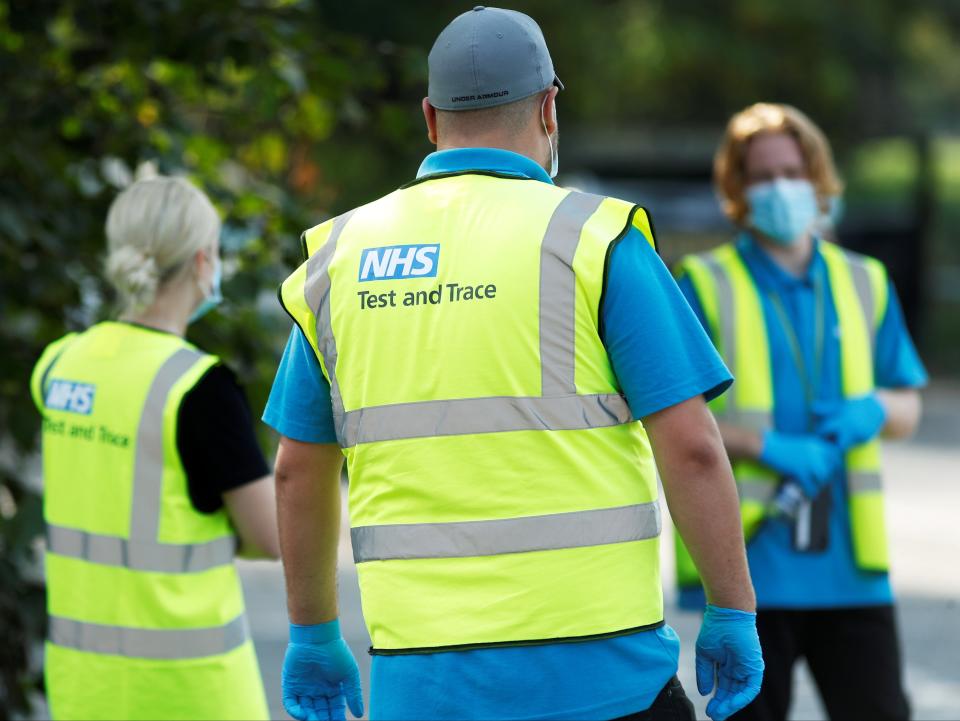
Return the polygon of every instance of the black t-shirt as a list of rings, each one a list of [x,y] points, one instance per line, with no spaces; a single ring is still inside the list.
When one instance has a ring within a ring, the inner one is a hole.
[[[257,480],[269,474],[269,469],[256,440],[250,408],[233,372],[222,365],[215,365],[182,400],[178,415],[177,446],[187,478],[189,496],[195,509],[202,513],[213,513],[223,507],[222,494]]]

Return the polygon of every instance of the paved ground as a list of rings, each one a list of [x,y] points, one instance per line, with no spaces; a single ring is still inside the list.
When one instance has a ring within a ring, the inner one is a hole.
[[[956,559],[960,546],[960,527],[956,518],[960,505],[960,386],[940,385],[926,395],[927,412],[918,438],[906,444],[888,444],[885,453],[894,567],[893,581],[898,596],[907,669],[907,679],[916,719],[960,719],[960,568]],[[245,563],[242,570],[257,644],[274,718],[285,718],[279,703],[279,671],[286,640],[286,617],[280,573],[275,565]],[[341,547],[341,602],[344,631],[360,662],[366,693],[369,689],[369,641],[360,617],[356,577],[347,545]],[[684,641],[681,659],[681,678],[697,704],[700,718],[704,718],[704,706],[694,687],[692,645],[699,626],[698,615],[669,610],[668,619]],[[821,719],[825,717],[815,696],[813,685],[805,669],[800,670],[792,719]],[[665,587],[672,586],[672,558],[665,554]]]

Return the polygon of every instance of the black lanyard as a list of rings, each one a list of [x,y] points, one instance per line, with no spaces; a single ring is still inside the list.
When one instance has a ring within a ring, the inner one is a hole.
[[[812,281],[814,294],[814,368],[807,367],[796,330],[791,322],[779,293],[775,290],[767,293],[768,297],[786,336],[791,355],[802,384],[808,412],[808,430],[812,424],[810,410],[818,394],[820,373],[822,369],[823,348],[824,344],[825,304],[823,281],[819,274],[814,274]]]

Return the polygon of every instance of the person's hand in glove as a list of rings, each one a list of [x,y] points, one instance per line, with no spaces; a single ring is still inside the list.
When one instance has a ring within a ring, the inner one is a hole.
[[[282,673],[282,702],[288,714],[299,721],[343,721],[345,717],[345,706],[349,706],[351,713],[358,718],[363,715],[363,702],[359,670],[355,659],[340,632],[339,623],[336,619],[328,623],[306,626],[290,624],[290,640],[285,655]]]
[[[842,448],[835,442],[813,435],[798,435],[769,430],[764,433],[762,450],[759,459],[762,463],[799,484],[805,496],[811,500],[815,498],[823,487],[841,470],[844,461]]]
[[[760,692],[764,668],[764,663],[756,627],[756,614],[740,610],[720,608],[708,604],[696,644],[696,675],[698,691],[704,697],[716,688],[716,692],[707,704],[706,713],[714,721],[723,721],[750,703]]]
[[[873,439],[880,433],[886,421],[886,409],[874,392],[860,397],[849,399],[836,403],[817,403],[812,407],[816,419],[815,430],[818,436],[834,442],[844,451]]]

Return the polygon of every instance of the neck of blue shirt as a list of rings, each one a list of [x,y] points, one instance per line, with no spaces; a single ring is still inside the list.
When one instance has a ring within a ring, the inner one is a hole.
[[[530,157],[506,149],[487,147],[473,147],[469,148],[454,148],[442,150],[430,154],[423,160],[416,177],[420,179],[439,174],[482,172],[494,173],[552,183],[548,173],[542,166]]]

